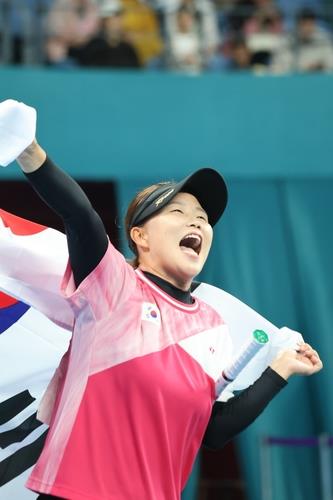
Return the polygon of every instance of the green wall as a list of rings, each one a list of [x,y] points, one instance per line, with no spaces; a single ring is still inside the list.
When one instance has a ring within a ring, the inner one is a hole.
[[[231,176],[241,177],[322,176],[332,175],[333,140],[333,75],[310,75],[282,77],[255,77],[248,75],[209,75],[198,77],[156,73],[119,73],[100,71],[63,71],[36,69],[21,69],[1,68],[0,73],[0,99],[13,98],[25,101],[39,109],[38,138],[58,162],[74,175],[81,178],[109,178],[120,180],[151,178],[155,174],[160,178],[178,177],[199,166],[212,166]],[[7,169],[3,176],[14,177],[18,174],[16,169]]]

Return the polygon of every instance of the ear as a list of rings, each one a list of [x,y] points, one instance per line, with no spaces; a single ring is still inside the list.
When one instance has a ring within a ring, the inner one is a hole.
[[[132,240],[135,244],[137,248],[143,250],[147,250],[149,246],[148,245],[148,239],[147,234],[143,226],[139,227],[135,227],[131,228],[130,232],[130,236]]]

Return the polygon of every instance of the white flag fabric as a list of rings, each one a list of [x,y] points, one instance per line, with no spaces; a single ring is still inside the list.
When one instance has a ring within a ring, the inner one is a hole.
[[[11,498],[32,499],[36,496],[24,487],[27,471],[37,459],[48,428],[36,420],[36,411],[42,396],[63,354],[67,349],[74,318],[70,308],[60,292],[60,285],[68,259],[66,239],[63,233],[31,222],[0,210],[0,290],[5,293],[0,294],[0,500]],[[252,309],[233,296],[216,287],[201,282],[192,294],[208,303],[218,311],[228,325],[233,344],[233,353],[237,354],[244,343],[248,343],[255,329],[265,330],[271,341],[260,351],[235,380],[222,392],[221,399],[225,400],[232,396],[232,391],[244,389],[256,380],[282,348],[294,348],[302,338],[300,334],[285,328],[279,329]]]
[[[244,389],[254,382],[282,349],[296,349],[298,342],[302,342],[303,338],[301,334],[286,327],[278,328],[254,310],[232,295],[223,290],[205,283],[201,283],[194,293],[194,295],[207,302],[219,312],[228,326],[233,346],[233,356],[240,352],[242,347],[250,341],[253,331],[257,329],[263,330],[269,335],[269,341],[255,356],[232,383],[227,386],[225,393],[220,396],[222,400],[231,395],[232,392]]]

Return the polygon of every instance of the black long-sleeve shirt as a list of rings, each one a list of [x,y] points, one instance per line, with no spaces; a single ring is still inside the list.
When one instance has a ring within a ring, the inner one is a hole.
[[[99,263],[107,249],[108,239],[103,223],[81,188],[70,176],[53,164],[48,157],[43,166],[35,172],[25,175],[39,195],[63,220],[66,234],[71,265],[76,286],[82,282]],[[255,420],[274,397],[287,383],[284,379],[273,370],[268,367],[254,384],[226,402],[215,402],[203,441],[204,445],[210,448],[217,449],[221,448],[230,440]],[[188,303],[192,301],[191,293],[180,290],[166,281],[150,273],[144,273],[167,293],[178,300]]]

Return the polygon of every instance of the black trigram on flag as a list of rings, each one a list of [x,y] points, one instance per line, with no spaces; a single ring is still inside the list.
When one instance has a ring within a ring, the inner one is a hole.
[[[11,481],[36,463],[43,447],[47,432],[47,427],[37,420],[35,406],[31,404],[36,400],[31,395],[27,389],[0,403],[0,487]]]

